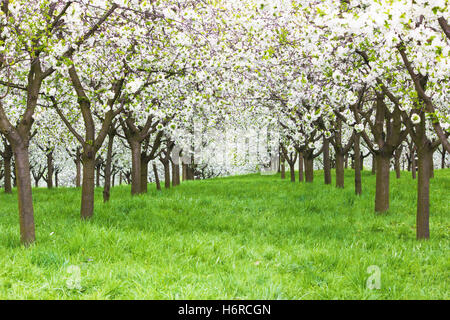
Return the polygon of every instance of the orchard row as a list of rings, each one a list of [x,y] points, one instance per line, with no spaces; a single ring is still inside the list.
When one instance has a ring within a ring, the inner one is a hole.
[[[88,220],[94,213],[94,189],[103,175],[105,202],[109,199],[111,185],[117,174],[130,180],[132,194],[146,193],[149,170],[159,185],[158,161],[162,164],[166,185],[178,185],[182,174],[187,179],[230,173],[237,167],[255,168],[263,164],[269,166],[278,155],[292,167],[298,161],[309,183],[313,178],[315,158],[320,157],[325,174],[325,183],[331,183],[330,168],[336,167],[336,187],[343,187],[345,160],[351,152],[355,170],[355,192],[360,195],[362,158],[372,155],[376,173],[375,212],[386,212],[389,208],[389,174],[392,158],[398,170],[402,152],[406,149],[410,170],[418,169],[417,238],[429,238],[429,191],[433,154],[450,152],[450,54],[449,0],[355,0],[245,1],[217,0],[104,1],[0,0],[0,132],[3,138],[4,184],[6,192],[11,189],[11,175],[17,185],[21,240],[25,245],[35,242],[32,183],[44,177],[51,188],[54,178],[65,174],[68,160],[76,165],[75,185],[82,188],[81,217]],[[236,141],[244,137],[239,131],[258,136],[256,140],[245,137],[243,144]],[[195,160],[197,148],[203,150],[201,163]],[[215,132],[223,132],[228,138],[220,140]],[[264,146],[268,161],[259,151]],[[266,137],[260,137],[261,130],[265,130]]]

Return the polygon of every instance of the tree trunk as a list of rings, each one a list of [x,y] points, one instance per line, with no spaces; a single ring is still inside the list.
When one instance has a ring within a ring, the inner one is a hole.
[[[281,179],[285,179],[285,160],[283,155],[280,156],[281,170]]]
[[[374,175],[376,174],[376,155],[372,154],[372,167],[371,174]]]
[[[299,182],[303,182],[304,180],[304,160],[303,155],[300,151],[299,156]]]
[[[194,180],[194,170],[192,166],[192,165],[187,164],[186,167],[186,179],[189,180]]]
[[[289,164],[290,170],[290,176],[291,182],[295,182],[295,163],[291,163],[293,164]]]
[[[335,155],[336,153],[336,187],[339,188],[344,188],[344,163],[345,159],[344,154],[343,154],[337,150],[336,149]]]
[[[377,166],[376,169],[376,188],[375,207],[375,212],[380,213],[386,212],[389,208],[389,187],[390,181],[389,177],[390,171],[390,157],[381,153],[376,155]]]
[[[361,173],[362,167],[361,162],[360,139],[360,134],[356,134],[354,138],[354,160],[355,180],[355,194],[357,195],[361,195],[362,193],[362,184]]]
[[[88,150],[83,152],[82,156],[83,164],[82,192],[81,203],[81,219],[89,219],[93,216],[94,204],[95,182],[95,154],[92,150]]]
[[[103,200],[104,202],[108,202],[110,198],[111,180],[111,175],[112,155],[112,151],[114,139],[114,134],[109,133],[109,135],[106,160],[104,174],[105,177],[103,195]]]
[[[155,163],[153,163],[153,169],[155,178],[156,186],[157,190],[161,190],[161,188],[158,172],[157,168]]]
[[[16,174],[16,165],[14,160],[12,167],[13,167],[13,169],[14,175],[12,180],[13,184],[13,188],[17,187],[17,178],[15,172]]]
[[[148,162],[145,158],[144,155],[141,155],[141,169],[140,167],[141,173],[141,178],[140,180],[141,184],[141,188],[140,192],[143,193],[147,193],[148,191]]]
[[[364,169],[364,157],[362,152],[360,152],[360,170],[363,171]],[[360,147],[359,148],[360,150]]]
[[[168,188],[169,190],[171,181],[170,172],[170,162],[168,160],[163,162],[164,170],[164,185],[167,190]]]
[[[21,242],[27,246],[35,241],[35,233],[34,214],[32,196],[32,190],[28,148],[25,146],[16,146],[14,149],[15,165],[17,185],[18,198],[19,214],[20,226]]]
[[[187,164],[183,163],[182,164],[182,181],[186,181],[187,179]]]
[[[422,150],[418,150],[418,192],[417,205],[416,228],[416,235],[417,239],[429,239],[430,236],[429,231],[429,203],[430,171],[432,158],[432,154],[426,147]]]
[[[308,157],[308,156],[304,158],[305,170],[305,182],[310,183],[312,183],[314,178],[314,162],[312,157]]]
[[[330,158],[329,145],[329,141],[328,139],[324,139],[323,142],[323,158],[324,176],[324,180],[325,184],[331,184],[332,179],[331,178],[331,165]]]
[[[53,188],[53,174],[54,170],[53,159],[53,152],[48,152],[46,156],[47,158],[47,188],[49,189]]]
[[[130,141],[131,150],[132,156],[131,181],[131,194],[134,195],[139,194],[141,191],[141,143],[136,141]]]
[[[176,186],[180,183],[178,182],[179,176],[179,165],[172,162],[172,186]]]
[[[434,153],[432,150],[431,152],[429,164],[430,166],[429,171],[430,169],[429,173],[429,177],[431,178],[434,178]]]
[[[279,153],[278,160],[277,173],[280,173],[281,171],[281,153]]]
[[[95,167],[96,177],[96,187],[100,187],[100,169],[101,169],[100,165],[98,165]]]
[[[414,150],[412,150],[411,153],[411,167],[412,179],[416,179],[416,171],[417,167],[416,160],[416,155]]]
[[[401,174],[400,160],[402,153],[402,148],[404,148],[400,145],[395,152],[394,157],[394,165],[396,174],[396,178],[400,180]]]
[[[81,186],[81,161],[77,150],[77,158],[75,159],[76,169],[76,186],[77,188]]]
[[[55,171],[55,186],[57,189],[59,184],[58,183],[58,171]]]
[[[441,169],[445,169],[446,165],[445,161],[446,155],[446,149],[444,148],[442,148],[443,150],[441,157]]]
[[[5,193],[10,194],[12,193],[11,180],[11,166],[12,152],[12,148],[10,144],[6,144],[5,146],[4,157],[4,189]]]
[[[175,166],[176,180],[177,185],[180,185],[180,166],[178,162]]]

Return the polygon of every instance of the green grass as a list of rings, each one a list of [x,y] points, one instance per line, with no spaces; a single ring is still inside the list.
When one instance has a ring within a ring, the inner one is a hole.
[[[37,244],[27,249],[20,245],[16,195],[0,194],[0,299],[449,299],[450,260],[449,255],[450,170],[437,170],[431,186],[431,241],[415,241],[415,220],[416,184],[406,172],[399,181],[391,176],[391,209],[386,215],[375,215],[373,211],[375,177],[363,171],[363,195],[357,198],[353,192],[353,173],[349,169],[346,173],[345,190],[323,185],[323,174],[318,170],[313,184],[294,184],[277,176],[253,175],[186,182],[174,189],[157,192],[152,184],[148,194],[131,198],[129,185],[113,188],[111,203],[102,204],[101,189],[96,190],[95,217],[90,221],[79,221],[80,190],[72,188],[46,189],[40,188],[33,191],[35,210]],[[371,290],[366,287],[367,267],[377,265],[381,271],[381,290]],[[81,289],[69,289],[70,266],[78,266],[81,273]]]

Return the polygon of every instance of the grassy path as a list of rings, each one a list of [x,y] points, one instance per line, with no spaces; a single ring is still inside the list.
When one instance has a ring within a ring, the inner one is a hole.
[[[431,241],[417,242],[415,238],[415,222],[416,182],[405,172],[400,180],[391,177],[391,211],[380,217],[373,213],[374,176],[363,172],[363,197],[354,197],[351,170],[346,173],[346,188],[341,190],[323,184],[322,172],[317,172],[313,185],[281,181],[278,176],[250,175],[184,183],[175,189],[157,193],[152,184],[149,194],[131,198],[129,185],[113,188],[110,204],[102,204],[101,189],[96,190],[95,218],[87,223],[79,220],[80,191],[76,189],[34,189],[34,195],[37,235],[37,245],[28,249],[20,247],[16,195],[0,194],[0,299],[60,299],[245,299],[449,299],[450,259],[449,251],[450,201],[450,170],[437,170],[431,186]],[[381,290],[366,289],[367,267],[377,265],[381,272]],[[76,279],[79,270],[81,288],[69,288],[67,278]]]

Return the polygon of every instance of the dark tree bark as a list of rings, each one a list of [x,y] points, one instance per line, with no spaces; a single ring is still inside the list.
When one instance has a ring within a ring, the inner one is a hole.
[[[434,150],[432,150],[431,157],[429,164],[430,166],[429,170],[430,170],[429,172],[430,178],[434,178]]]
[[[54,172],[55,178],[55,187],[58,188],[59,184],[58,177],[60,170],[55,170],[55,174]]]
[[[131,140],[130,144],[132,157],[131,181],[131,194],[134,195],[141,193],[141,141],[135,141]]]
[[[339,188],[344,188],[344,172],[345,174],[344,167],[344,154],[335,150],[336,158],[336,187]]]
[[[374,175],[376,174],[376,155],[374,154],[372,154],[372,165],[371,174]]]
[[[187,179],[187,164],[183,163],[182,164],[182,181],[186,181]]]
[[[126,184],[129,185],[131,184],[131,170],[128,170],[124,172],[125,180],[126,180]]]
[[[446,151],[442,146],[442,150],[440,149],[438,149],[438,150],[441,155],[441,169],[445,169],[446,167]]]
[[[295,182],[295,165],[293,164],[289,164],[290,170],[290,180],[291,182]]]
[[[172,167],[172,186],[176,186],[180,183],[178,181],[179,175],[179,164],[175,164],[173,160],[171,163]]]
[[[95,175],[95,159],[94,150],[88,150],[94,148],[85,148],[82,155],[83,167],[82,191],[81,208],[81,219],[88,219],[92,217],[94,208]]]
[[[186,180],[194,180],[195,178],[195,174],[193,164],[191,163],[192,164],[187,164],[186,167]]]
[[[430,235],[429,228],[429,206],[430,198],[429,200],[430,177],[430,170],[431,154],[429,148],[419,148],[418,151],[419,160],[418,163],[418,190],[417,205],[416,228],[416,235],[417,239],[429,239]]]
[[[34,179],[35,183],[35,187],[39,187],[39,182],[44,176],[46,169],[47,168],[43,167],[35,165],[36,166],[30,166],[31,173]]]
[[[115,133],[115,126],[113,123],[108,133],[108,144],[107,153],[104,172],[104,176],[105,182],[104,180],[103,201],[107,203],[110,199],[111,181],[111,170],[113,154],[112,150],[113,148]]]
[[[278,158],[278,160],[277,173],[281,173],[281,153],[279,153]]]
[[[303,182],[304,180],[304,160],[303,155],[302,153],[298,153],[299,159],[299,166],[298,164],[299,172],[299,182]]]
[[[401,145],[395,150],[394,155],[394,166],[396,174],[396,178],[398,179],[401,177],[401,173],[400,160],[402,154],[403,148],[403,146]]]
[[[168,141],[165,148],[164,148],[159,156],[159,161],[163,164],[164,170],[165,188],[168,189],[170,188],[171,179],[170,172],[171,152],[174,147],[174,142],[170,141]]]
[[[12,165],[13,171],[12,169],[13,175],[12,180],[13,184],[13,188],[17,187],[17,183],[16,174],[15,175],[16,169],[15,162],[13,161]]]
[[[14,153],[16,168],[16,174],[18,193],[21,237],[22,243],[27,245],[35,241],[34,218],[32,202],[32,191],[29,162],[28,149],[29,148],[19,147],[14,148]]]
[[[331,166],[330,155],[329,144],[330,144],[329,140],[324,137],[323,140],[323,158],[324,176],[324,180],[325,184],[331,184],[332,179],[331,176]]]
[[[291,182],[295,182],[295,163],[297,159],[297,153],[295,150],[291,152],[287,152],[289,151],[285,148],[284,144],[280,144],[281,151],[283,159],[287,161],[290,169],[290,178]]]
[[[46,180],[47,184],[47,188],[49,189],[53,188],[53,175],[54,171],[53,156],[53,150],[49,149],[47,149],[46,158],[47,156],[47,178]]]
[[[153,163],[153,171],[154,173],[156,186],[157,190],[161,190],[161,187],[159,177],[158,171],[155,163]]]
[[[39,187],[39,182],[41,178],[41,177],[36,176],[34,177],[35,185],[36,188]]]
[[[305,182],[310,183],[312,183],[314,179],[314,159],[318,157],[323,151],[323,145],[322,148],[316,153],[314,153],[314,149],[308,149],[304,151],[303,152],[304,157],[305,173]]]
[[[404,119],[410,130],[410,134],[416,146],[418,158],[418,171],[417,204],[416,227],[416,235],[417,239],[429,239],[430,235],[429,226],[430,202],[430,183],[433,154],[440,144],[440,139],[432,141],[426,136],[426,120],[424,112],[420,113],[421,123],[415,126],[410,121],[410,117],[404,114]]]
[[[362,166],[360,146],[360,135],[361,134],[357,133],[354,136],[354,141],[353,145],[354,153],[354,160],[355,182],[355,194],[357,195],[361,195],[362,193],[362,186],[361,171],[363,166]]]
[[[389,208],[389,192],[390,180],[389,176],[390,172],[390,162],[391,154],[379,153],[376,156],[377,167],[376,168],[376,185],[375,208],[375,212],[386,212]]]
[[[412,179],[416,179],[417,164],[416,161],[416,154],[415,149],[412,149],[411,152],[411,165]]]
[[[370,151],[368,152],[364,155],[362,151],[361,150],[360,157],[360,170],[363,171],[364,169],[364,160],[372,154]],[[361,137],[361,135],[359,132],[359,137]],[[361,140],[360,138],[359,140]]]
[[[76,174],[75,181],[75,185],[77,188],[81,186],[81,169],[82,165],[81,152],[81,148],[79,147],[77,147],[74,153],[71,150],[67,149],[66,149],[70,156],[72,157],[76,167]]]
[[[102,166],[103,160],[99,157],[97,157],[95,163],[96,181],[95,185],[96,187],[100,187],[101,168]]]
[[[175,165],[176,167],[176,171],[175,169],[176,175],[176,181],[177,185],[180,185],[181,182],[180,177],[180,165],[179,163]]]
[[[309,155],[309,153],[306,153],[305,156],[304,160],[305,168],[305,182],[310,183],[312,183],[314,179],[314,158]]]
[[[2,155],[3,155],[4,165],[4,189],[5,193],[10,194],[12,193],[11,180],[11,161],[13,154],[11,145],[5,141],[5,149]]]
[[[281,179],[285,179],[285,159],[283,154],[280,155],[281,172]]]
[[[170,161],[160,161],[163,163],[164,169],[164,187],[169,190],[171,182],[170,171]]]
[[[412,177],[412,179],[416,179],[416,171],[417,167],[416,156],[414,141],[413,140],[409,140],[407,141],[408,147],[408,151],[406,154],[408,162],[408,171],[411,171]]]
[[[446,36],[449,41],[450,39],[450,26],[447,21],[444,17],[439,17],[438,20],[439,23]]]
[[[321,149],[314,153],[314,149],[307,147],[310,143],[313,143],[322,138],[320,135],[316,137],[317,130],[310,135],[308,140],[305,146],[301,147],[299,145],[295,145],[295,149],[297,150],[297,153],[303,155],[302,160],[299,160],[301,164],[303,159],[304,168],[304,172],[305,182],[312,183],[314,178],[314,159],[318,157],[323,151],[323,144]]]
[[[143,193],[147,193],[148,191],[148,163],[150,162],[146,161],[146,160],[143,154],[141,156],[141,188],[140,192]]]

